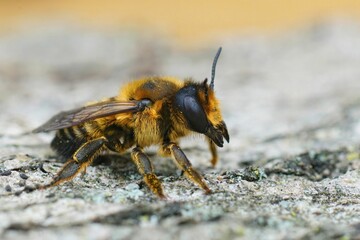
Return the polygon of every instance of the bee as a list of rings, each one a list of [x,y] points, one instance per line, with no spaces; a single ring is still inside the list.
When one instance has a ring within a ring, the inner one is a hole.
[[[33,131],[34,133],[56,131],[56,134],[51,143],[51,147],[61,159],[67,160],[49,184],[42,186],[41,188],[51,187],[72,179],[79,173],[85,173],[86,169],[99,154],[105,151],[113,151],[117,153],[123,153],[131,148],[131,158],[149,189],[157,196],[162,199],[166,198],[161,182],[155,174],[153,164],[143,149],[153,145],[159,146],[159,153],[164,156],[170,156],[188,179],[196,184],[204,190],[206,194],[211,192],[202,175],[196,171],[178,144],[178,140],[193,133],[203,134],[207,140],[212,155],[211,162],[212,166],[216,165],[218,158],[216,146],[223,147],[224,139],[229,143],[229,134],[221,113],[219,102],[215,96],[214,90],[215,68],[221,52],[220,46],[213,61],[211,80],[209,84],[207,79],[202,82],[196,82],[190,78],[183,81],[170,77],[148,77],[130,82],[121,89],[119,95],[69,111],[64,111],[54,116],[50,120]]]

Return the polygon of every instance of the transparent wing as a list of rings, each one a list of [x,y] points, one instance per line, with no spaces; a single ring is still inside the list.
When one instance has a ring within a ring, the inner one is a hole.
[[[34,130],[33,129],[33,133],[46,132],[66,128],[73,126],[78,125],[87,121],[112,115],[122,113],[132,112],[136,112],[140,110],[138,101],[125,102],[113,101],[105,101],[72,110],[60,112],[60,113],[54,116],[48,121],[44,124]]]

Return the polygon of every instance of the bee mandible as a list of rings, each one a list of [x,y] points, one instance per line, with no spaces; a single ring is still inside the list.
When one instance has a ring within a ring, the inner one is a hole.
[[[148,77],[130,82],[121,89],[119,95],[73,110],[61,112],[53,117],[47,122],[33,131],[35,133],[52,131],[56,130],[56,134],[51,143],[51,147],[59,157],[67,161],[49,184],[42,187],[46,188],[73,179],[78,173],[83,172],[99,154],[105,151],[111,151],[122,153],[131,148],[131,158],[149,189],[160,198],[166,198],[161,182],[155,174],[153,164],[144,151],[146,147],[154,145],[159,146],[159,153],[164,156],[171,156],[175,163],[184,173],[187,178],[201,187],[207,194],[211,192],[202,175],[196,171],[178,144],[178,140],[193,133],[203,134],[208,142],[212,156],[211,161],[212,166],[216,165],[218,158],[216,146],[223,147],[224,139],[229,143],[229,134],[221,113],[219,102],[215,96],[214,89],[215,72],[217,61],[221,52],[220,47],[213,61],[210,84],[207,79],[201,82],[195,82],[191,77],[183,81],[170,77]]]

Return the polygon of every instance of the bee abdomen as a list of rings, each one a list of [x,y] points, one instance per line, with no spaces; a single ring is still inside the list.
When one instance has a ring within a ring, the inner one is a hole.
[[[54,138],[51,143],[52,148],[57,154],[60,158],[60,160],[65,161],[72,157],[76,150],[82,146],[86,141],[87,137],[87,134],[84,128],[79,126],[76,126],[72,127],[58,130]]]

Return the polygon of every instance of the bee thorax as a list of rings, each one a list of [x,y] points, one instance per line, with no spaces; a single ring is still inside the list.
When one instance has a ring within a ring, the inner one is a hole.
[[[134,119],[134,128],[135,142],[140,146],[144,147],[152,145],[161,143],[162,139],[160,127],[161,121],[161,116],[154,110],[150,108],[148,108],[143,111],[143,112],[135,114],[137,115]]]

